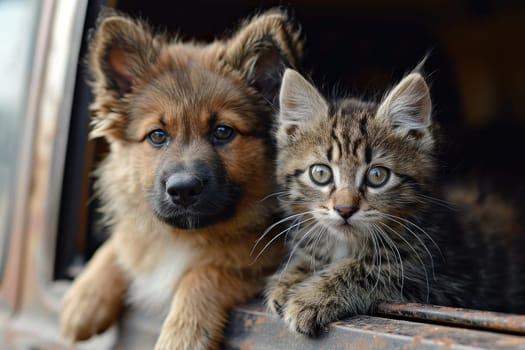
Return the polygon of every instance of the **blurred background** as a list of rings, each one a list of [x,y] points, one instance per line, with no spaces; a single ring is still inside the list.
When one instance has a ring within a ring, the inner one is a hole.
[[[167,5],[164,1],[151,0],[147,2],[126,0],[116,2],[116,6],[124,12],[147,19],[156,26],[181,33],[183,38],[196,37],[203,40],[210,40],[231,30],[233,24],[258,10],[280,5],[288,9],[302,26],[306,44],[305,70],[319,86],[325,86],[325,93],[332,93],[333,87],[338,91],[373,98],[380,97],[385,90],[417,65],[425,55],[430,54],[425,69],[431,83],[436,117],[445,129],[447,155],[450,166],[464,168],[474,164],[481,164],[508,172],[523,171],[520,165],[525,149],[518,140],[524,131],[525,115],[525,1],[473,0],[447,1],[388,0],[260,1],[241,1],[229,0],[217,2],[195,1]]]

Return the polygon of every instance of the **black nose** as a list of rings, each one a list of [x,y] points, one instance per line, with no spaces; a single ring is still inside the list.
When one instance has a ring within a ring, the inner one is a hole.
[[[196,201],[203,190],[204,186],[203,182],[195,176],[190,173],[182,172],[171,175],[166,182],[166,191],[173,203],[187,207]]]
[[[354,213],[358,211],[359,207],[356,205],[341,205],[339,204],[334,206],[334,208],[342,218],[346,220],[347,219],[353,215]]]

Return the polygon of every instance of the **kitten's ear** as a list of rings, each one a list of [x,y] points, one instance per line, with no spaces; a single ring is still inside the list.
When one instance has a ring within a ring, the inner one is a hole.
[[[378,111],[378,115],[385,118],[388,118],[394,127],[409,131],[414,130],[427,129],[431,124],[431,101],[429,89],[422,75],[416,71],[408,75],[396,86],[386,96],[381,103]]]
[[[298,67],[302,58],[302,43],[300,39],[300,31],[294,28],[287,15],[283,12],[276,10],[271,10],[246,22],[226,43],[226,51],[225,60],[240,71],[246,81],[261,93],[268,101],[273,102],[280,85],[282,73],[286,67]]]
[[[104,88],[116,97],[120,97],[129,92],[134,84],[151,64],[156,60],[159,50],[158,41],[144,23],[137,21],[110,12],[99,19],[98,24],[90,43],[88,59],[94,85]]]
[[[328,111],[328,106],[325,100],[313,85],[311,84],[297,72],[291,69],[286,69],[283,78],[279,97],[280,109],[279,117],[280,129],[290,136],[300,125],[314,118],[327,115]]]

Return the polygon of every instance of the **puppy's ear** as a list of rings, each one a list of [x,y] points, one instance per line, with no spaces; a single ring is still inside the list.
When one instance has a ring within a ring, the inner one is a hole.
[[[91,40],[89,52],[89,66],[95,84],[105,87],[117,96],[121,96],[130,91],[132,87],[144,72],[157,58],[159,47],[151,32],[144,23],[111,13],[104,16],[100,19],[96,30]]]
[[[145,73],[157,59],[163,39],[154,36],[144,23],[110,12],[105,14],[99,19],[97,27],[91,38],[88,55],[88,65],[91,75],[91,81],[95,98],[92,108],[95,115],[92,121],[93,128],[90,135],[92,138],[105,137],[110,141],[116,138],[122,138],[126,120],[125,102],[122,98],[125,94],[131,92],[134,86],[140,82]]]
[[[303,45],[300,39],[300,30],[294,28],[288,16],[283,12],[276,10],[270,10],[245,22],[237,32],[226,43],[226,53],[225,58],[232,66],[240,71],[246,81],[263,95],[268,101],[273,102],[278,92],[283,72],[288,67],[297,68],[302,58]]]

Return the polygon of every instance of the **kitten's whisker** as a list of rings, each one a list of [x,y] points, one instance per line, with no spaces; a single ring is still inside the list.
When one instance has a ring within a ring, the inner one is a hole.
[[[297,242],[294,246],[291,252],[290,251],[289,257],[285,266],[281,271],[281,272],[280,279],[281,277],[283,272],[287,270],[293,256],[294,256],[295,252],[301,243],[313,232],[315,228],[319,226],[317,223],[314,223],[311,229],[310,229],[305,233],[303,235]]]
[[[288,236],[289,234],[292,230],[289,228],[285,230],[285,233],[284,240],[286,246],[288,241]],[[293,221],[290,227],[297,227],[301,225],[295,225],[300,221],[301,217],[296,217]]]
[[[385,256],[387,260],[388,268],[388,279],[391,285],[391,283],[392,274],[389,250],[382,237],[380,232],[378,230],[376,225],[372,224],[371,225],[371,230],[377,238],[379,243],[383,248],[382,252],[385,253]]]
[[[307,246],[312,246],[315,241],[315,240],[318,236],[319,230],[317,230],[313,235],[309,237],[307,242],[304,244]],[[311,227],[311,225],[308,226]]]
[[[373,244],[373,256],[372,260],[373,264],[377,266],[378,268],[378,273],[376,282],[372,290],[374,290],[378,282],[381,270],[381,255],[379,251],[379,244],[375,235],[374,232],[369,229],[368,228],[368,233],[372,240]],[[374,270],[372,267],[368,272],[366,277],[370,276],[373,272]]]
[[[411,221],[405,218],[389,214],[383,213],[383,214],[396,219],[400,220],[409,225],[411,225],[425,235],[432,243],[436,248],[443,259],[444,259],[442,252],[439,246],[429,234],[419,226]],[[417,239],[420,236],[416,236]]]
[[[295,204],[310,204],[312,203],[306,200],[298,200],[290,199],[288,195],[282,194],[281,194],[277,196],[278,201],[282,202],[280,203]]]
[[[435,241],[421,228],[407,219],[398,216],[382,213],[384,217],[400,225],[417,239],[421,245],[425,250],[430,258],[432,266],[432,269],[434,269],[434,259],[432,254],[423,240],[418,234],[411,229],[408,225],[411,225],[418,229],[422,233],[432,242],[433,242],[435,247],[439,250],[439,248]]]
[[[253,262],[255,263],[257,260],[270,245],[277,239],[282,235],[287,232],[288,232],[295,227],[299,226],[304,223],[310,221],[314,220],[316,218],[311,217],[294,224],[295,225],[289,227],[275,235],[270,241],[268,241],[255,258]],[[254,247],[250,253],[251,256],[255,247],[255,246]]]
[[[415,249],[413,245],[404,238],[402,234],[399,233],[389,226],[384,223],[380,222],[378,223],[389,230],[402,240],[403,240],[408,247],[413,251],[416,256],[417,259],[420,263],[422,267],[424,272],[427,289],[427,302],[429,298],[430,288],[430,286],[428,276],[428,272],[425,266],[425,264],[423,260],[416,249]]]
[[[380,244],[379,239],[376,235],[376,233],[372,230],[370,231],[369,231],[375,242],[378,260],[378,269],[376,281],[371,291],[372,292],[376,289],[379,283],[380,277],[381,279],[382,263],[382,256]]]
[[[417,235],[417,234],[407,227],[403,225],[407,231],[411,233],[420,243],[423,248],[426,252],[430,259],[431,268],[433,280],[436,281],[435,268],[433,257],[430,252],[430,251],[426,245]],[[429,286],[428,275],[426,270],[425,268],[425,272],[427,281],[427,299],[428,301],[429,293]]]
[[[376,259],[376,255],[375,242],[374,238],[372,234],[366,234],[367,238],[369,237],[371,243],[372,243],[371,247],[369,244],[369,248],[370,246],[372,250],[372,263],[375,264]],[[372,269],[370,269],[367,274],[366,276],[367,278],[371,275],[372,271]]]
[[[399,263],[400,273],[401,271],[401,277],[397,276],[397,281],[400,285],[400,295],[402,296],[403,295],[404,283],[404,267],[402,259],[401,254],[395,243],[384,231],[379,225],[375,224],[374,223],[374,227],[378,230],[378,232],[382,238],[383,238],[390,248],[390,249],[394,256],[395,261]]]
[[[266,196],[260,200],[259,201],[259,202],[263,202],[268,199],[275,196],[275,197],[279,198],[277,197],[283,194],[287,193],[287,191],[278,191],[280,192],[275,192],[270,194]]]
[[[398,262],[397,257],[394,252],[388,241],[386,241],[383,233],[380,228],[376,226],[375,228],[377,235],[381,242],[384,248],[385,253],[388,265],[388,272],[390,289],[392,289],[392,284],[398,286],[400,282]],[[397,269],[393,271],[391,256]]]
[[[272,229],[281,224],[285,222],[293,219],[308,214],[316,212],[314,211],[307,211],[305,212],[298,213],[296,214],[290,215],[280,220],[269,226],[255,242],[250,253],[250,255],[252,255],[255,249],[260,242]]]
[[[316,250],[319,242],[324,235],[325,235],[326,229],[322,231],[318,231],[312,248],[311,261],[311,266],[314,273],[315,275],[316,271]]]
[[[415,196],[420,197],[426,200],[435,204],[440,205],[448,209],[456,211],[458,210],[458,208],[457,204],[453,203],[454,202],[447,201],[437,197],[434,197],[420,193]]]

